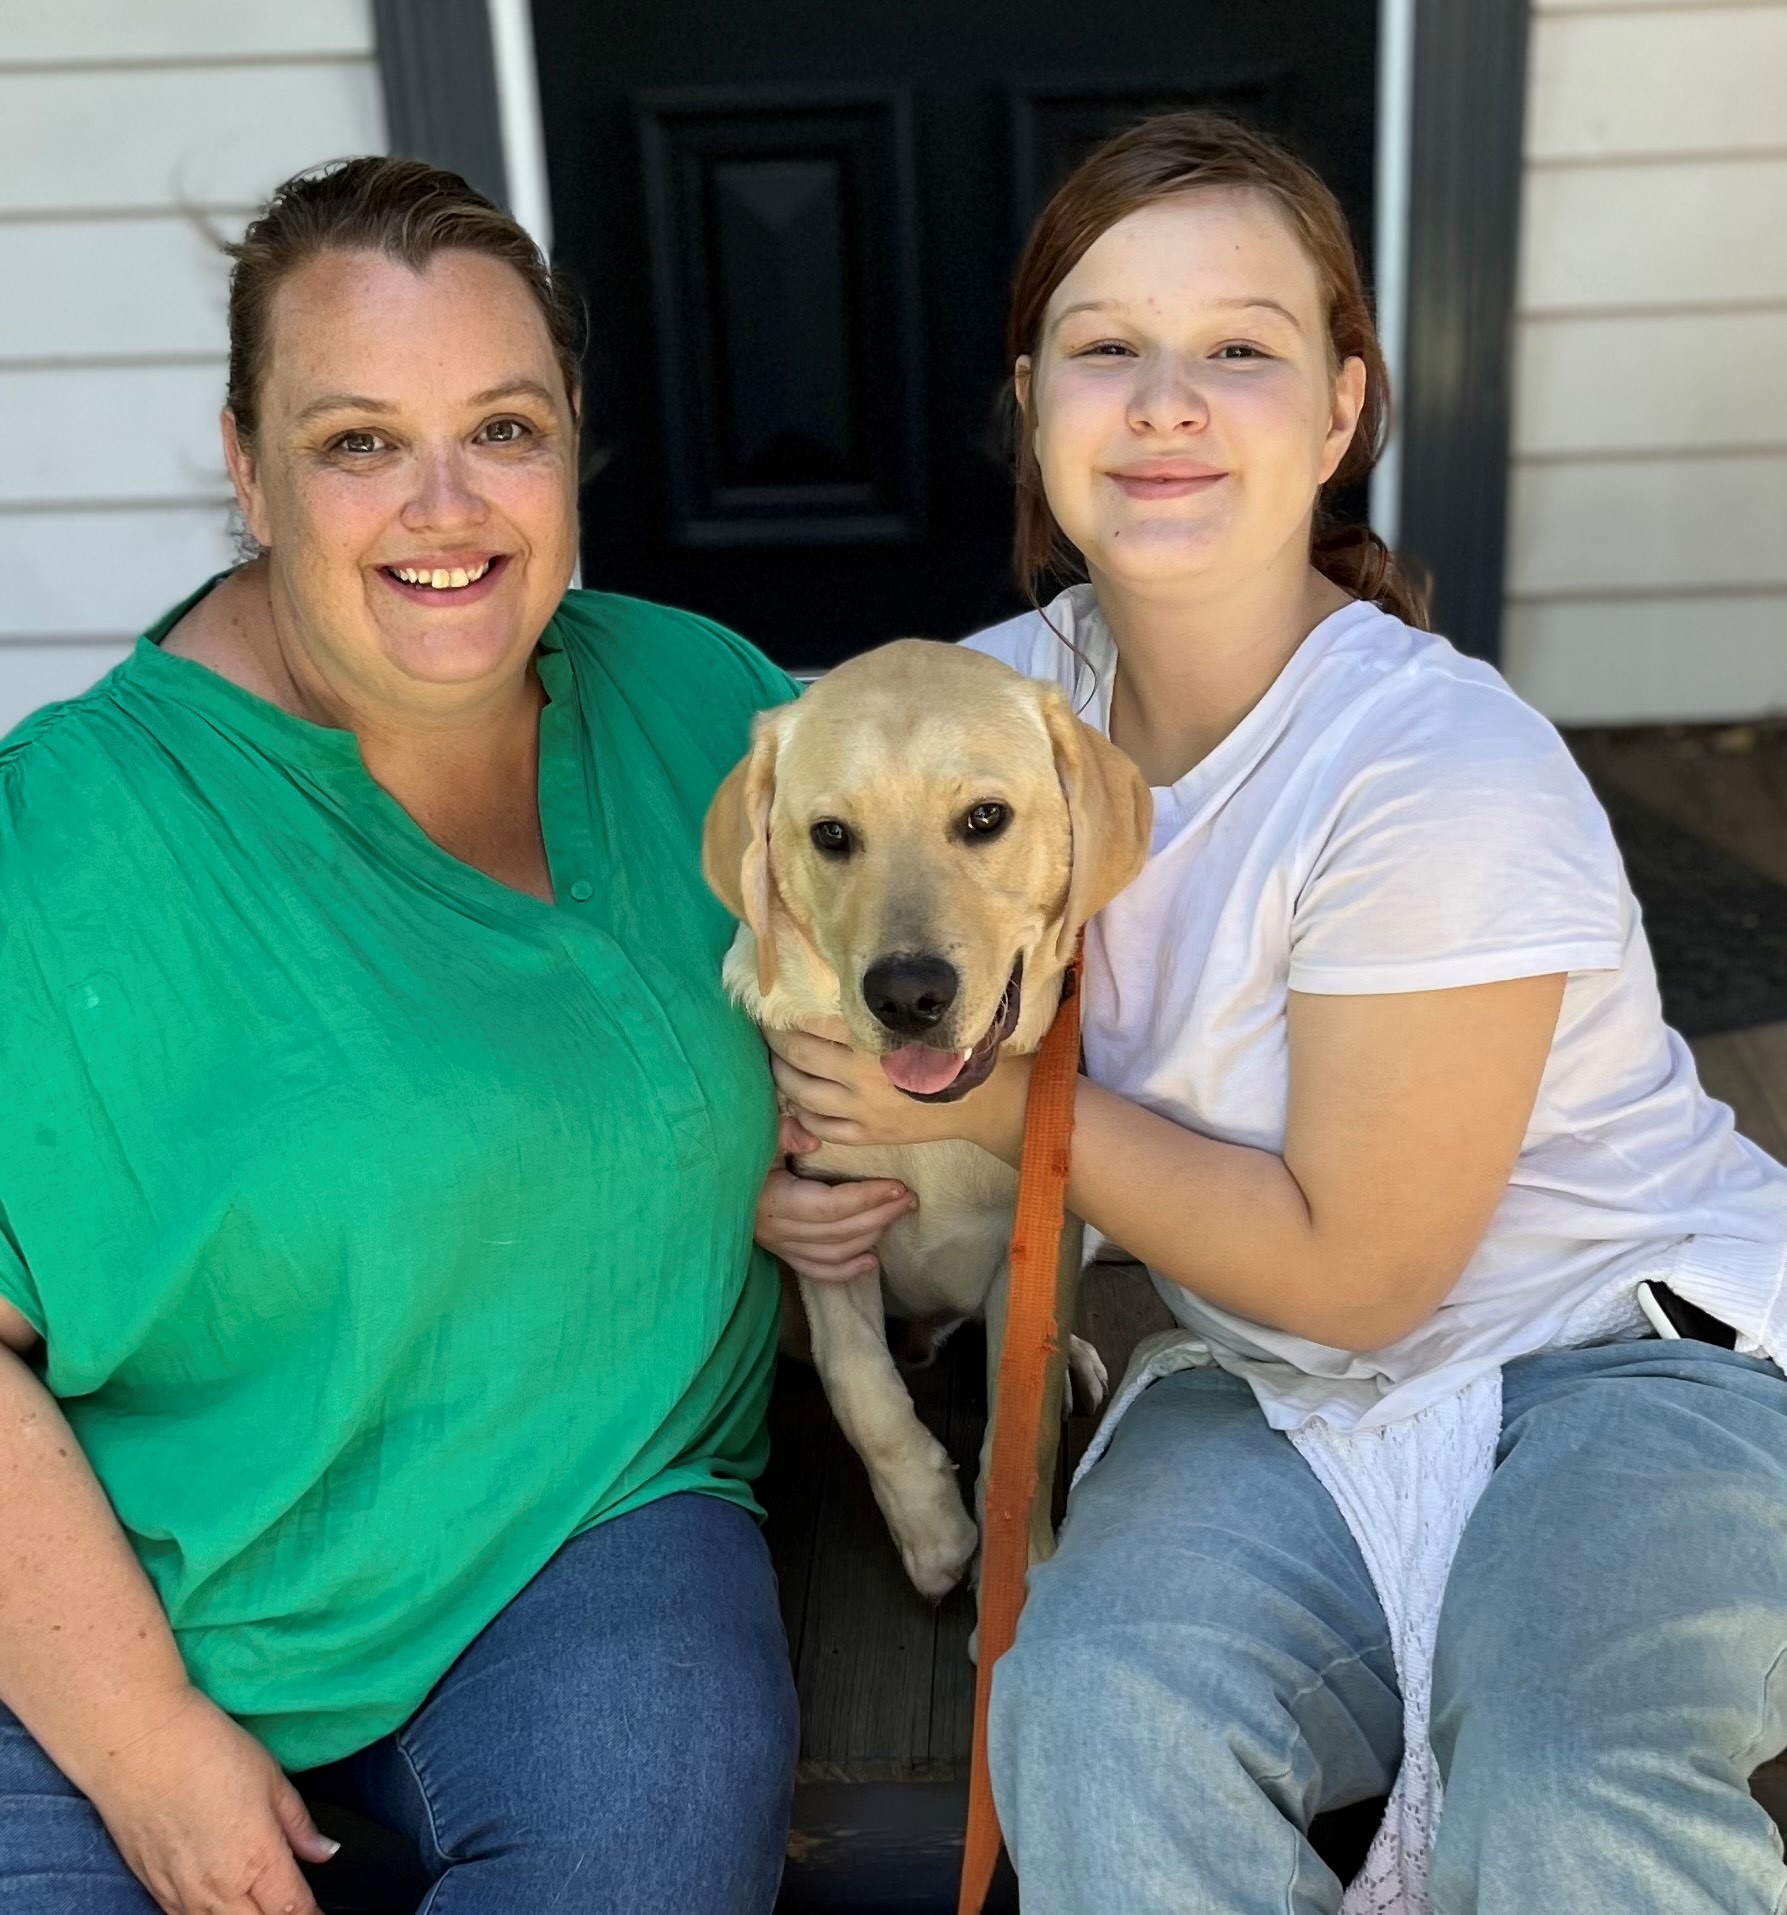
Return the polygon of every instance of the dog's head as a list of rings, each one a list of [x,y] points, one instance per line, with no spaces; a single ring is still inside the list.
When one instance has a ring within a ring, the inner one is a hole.
[[[829,674],[796,704],[759,715],[750,752],[719,788],[706,819],[702,864],[708,883],[755,939],[755,978],[743,982],[747,1006],[767,1024],[841,1011],[856,1048],[880,1055],[891,1082],[914,1097],[957,1098],[986,1079],[1002,1045],[1034,1050],[1049,1025],[1081,926],[1142,868],[1151,830],[1151,795],[1132,761],[1074,716],[1061,691],[960,646],[905,639],[861,656]]]

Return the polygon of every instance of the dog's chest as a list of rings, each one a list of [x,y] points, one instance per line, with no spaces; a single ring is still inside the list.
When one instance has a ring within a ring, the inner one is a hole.
[[[891,1302],[910,1314],[978,1314],[1007,1254],[1017,1191],[1017,1174],[997,1158],[968,1143],[945,1142],[903,1147],[851,1148],[830,1145],[800,1161],[801,1170],[837,1182],[889,1177],[905,1184],[918,1195],[918,1207],[890,1227],[878,1247],[885,1287]]]

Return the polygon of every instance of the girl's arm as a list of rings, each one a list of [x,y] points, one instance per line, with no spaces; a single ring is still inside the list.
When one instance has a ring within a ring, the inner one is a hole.
[[[1472,1256],[1507,1185],[1533,1110],[1564,991],[1563,973],[1452,989],[1367,996],[1289,994],[1289,1092],[1284,1155],[1204,1138],[1082,1078],[1078,1081],[1069,1207],[1159,1273],[1219,1307],[1334,1348],[1374,1350],[1405,1337],[1441,1304]],[[988,1084],[955,1105],[918,1105],[894,1090],[876,1064],[823,1034],[773,1033],[777,1080],[804,1127],[824,1140],[844,1144],[914,1142],[961,1136],[1016,1164],[1030,1060],[1006,1057]]]

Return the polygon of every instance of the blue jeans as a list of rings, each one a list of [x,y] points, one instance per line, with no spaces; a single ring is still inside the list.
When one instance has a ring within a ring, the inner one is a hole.
[[[1746,1786],[1752,1770],[1787,1746],[1787,1382],[1773,1366],[1699,1343],[1646,1341],[1532,1356],[1507,1367],[1499,1465],[1466,1530],[1445,1595],[1435,1673],[1432,1737],[1448,1792],[1433,1861],[1435,1915],[1770,1915],[1787,1907],[1780,1837]],[[1022,1886],[1025,1915],[1333,1915],[1342,1887],[1305,1838],[1316,1813],[1387,1793],[1400,1759],[1401,1708],[1383,1615],[1345,1522],[1287,1439],[1267,1427],[1246,1385],[1216,1370],[1173,1375],[1145,1393],[1071,1499],[1057,1556],[1036,1570],[1015,1645],[995,1670],[989,1734],[995,1795]]]
[[[713,1497],[687,1494],[666,1497],[570,1541],[466,1650],[408,1725],[326,1772],[330,1798],[408,1837],[432,1882],[421,1909],[439,1915],[767,1915],[775,1899],[785,1850],[796,1748],[795,1698],[768,1555],[750,1515]],[[155,1915],[155,1904],[130,1875],[90,1804],[69,1785],[12,1716],[0,1708],[0,1915]],[[326,1897],[327,1867],[315,1876]]]

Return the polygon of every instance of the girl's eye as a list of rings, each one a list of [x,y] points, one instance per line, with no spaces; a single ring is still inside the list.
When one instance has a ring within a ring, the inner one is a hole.
[[[490,443],[500,445],[513,445],[521,443],[526,437],[532,436],[532,428],[524,421],[512,417],[492,421],[485,427],[483,436]]]
[[[334,449],[352,456],[363,457],[381,451],[383,443],[378,434],[368,431],[351,431],[341,434],[334,442]]]
[[[1242,342],[1231,342],[1219,348],[1216,355],[1219,359],[1232,358],[1263,358],[1267,356],[1256,346]]]
[[[1074,357],[1131,355],[1133,350],[1126,343],[1117,341],[1101,341],[1077,350]]]

